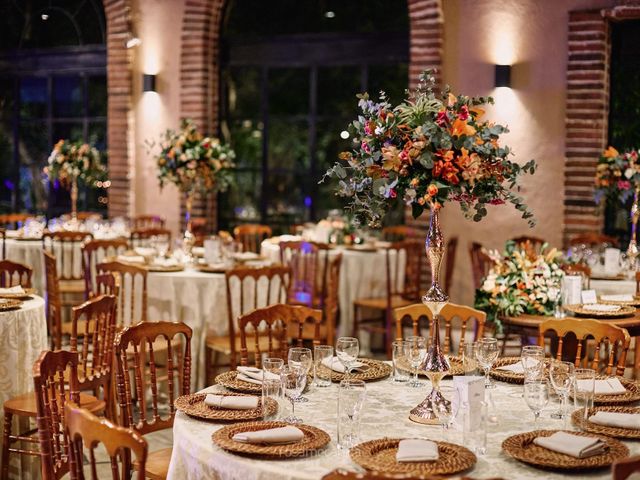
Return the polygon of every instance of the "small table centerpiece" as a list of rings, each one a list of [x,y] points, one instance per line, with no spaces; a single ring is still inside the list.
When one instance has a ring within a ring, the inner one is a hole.
[[[466,217],[480,222],[487,214],[487,205],[513,204],[533,226],[533,215],[516,192],[519,178],[523,173],[534,173],[537,164],[532,160],[522,166],[510,160],[511,149],[499,143],[500,135],[508,131],[506,127],[482,119],[484,112],[480,105],[494,102],[491,97],[470,97],[452,94],[447,86],[441,94],[436,94],[436,80],[431,70],[421,74],[419,86],[394,108],[382,92],[378,102],[372,101],[366,93],[358,96],[361,113],[350,127],[356,147],[353,151],[340,153],[341,163],[336,163],[324,176],[338,178],[337,194],[349,200],[347,208],[356,219],[379,229],[383,216],[398,199],[411,207],[414,219],[421,216],[426,209],[430,211],[430,225],[426,240],[426,252],[432,274],[432,285],[421,301],[433,312],[433,341],[421,367],[430,378],[433,388],[425,400],[411,411],[409,419],[421,423],[437,423],[434,406],[446,402],[439,391],[439,382],[451,367],[440,348],[438,315],[449,299],[439,284],[439,272],[445,249],[439,215],[441,209],[448,200],[458,202]]]

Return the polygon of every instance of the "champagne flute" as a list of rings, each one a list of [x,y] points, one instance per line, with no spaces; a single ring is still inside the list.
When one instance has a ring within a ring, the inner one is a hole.
[[[534,428],[536,428],[538,419],[541,411],[547,404],[549,399],[548,396],[548,389],[546,380],[526,380],[524,384],[524,395],[525,401],[533,413],[534,415]]]
[[[418,368],[426,356],[427,350],[427,341],[424,337],[418,336],[412,336],[407,338],[406,343],[406,357],[412,368],[413,377],[409,384],[412,387],[420,387],[424,384],[418,380]]]
[[[308,348],[298,347],[294,347],[289,349],[288,354],[288,365],[298,367],[304,369],[307,374],[308,374],[311,368],[313,360],[312,359],[312,351]],[[302,396],[298,396],[295,401],[301,403],[305,403],[309,401],[306,397]]]
[[[307,372],[303,367],[297,366],[291,366],[287,365],[282,367],[280,374],[286,396],[290,399],[292,407],[291,415],[282,420],[289,423],[301,423],[302,419],[295,416],[295,407],[296,399],[300,396],[306,385],[307,377]]]
[[[357,360],[359,352],[359,342],[357,338],[351,337],[341,337],[337,339],[336,348],[336,355],[343,366],[345,371],[345,379],[349,377],[354,364]]]
[[[523,367],[525,379],[534,380],[542,376],[544,369],[544,359],[545,355],[544,348],[540,346],[529,345],[522,347],[521,359],[521,363]]]
[[[575,378],[575,368],[573,363],[555,360],[553,360],[550,365],[549,376],[552,384],[555,390],[561,397],[561,403],[560,410],[551,414],[552,418],[563,419],[566,421],[564,427],[566,430],[568,417],[567,410],[568,395]]]
[[[476,354],[478,362],[483,369],[485,374],[485,388],[490,389],[495,388],[495,384],[490,379],[489,373],[499,354],[498,342],[496,338],[486,337],[478,340],[477,344]]]

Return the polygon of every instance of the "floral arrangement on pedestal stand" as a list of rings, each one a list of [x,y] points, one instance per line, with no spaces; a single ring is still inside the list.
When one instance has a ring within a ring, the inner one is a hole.
[[[633,195],[633,201],[630,213],[631,225],[631,238],[626,254],[632,269],[636,270],[636,261],[640,253],[638,248],[636,231],[637,223],[640,218],[640,207],[639,203],[640,187],[640,166],[638,162],[638,151],[632,150],[621,154],[610,145],[602,154],[598,162],[595,177],[595,200],[598,205],[606,198],[624,205]]]
[[[107,181],[107,170],[100,153],[94,146],[81,142],[73,142],[61,139],[55,145],[48,159],[47,166],[43,169],[50,182],[59,181],[61,185],[70,190],[71,204],[71,221],[64,227],[70,230],[77,230],[79,226],[77,218],[78,183],[79,181],[90,187],[99,188],[103,182]]]
[[[183,239],[183,248],[187,258],[192,259],[191,255],[195,240],[192,230],[191,214],[194,198],[196,193],[224,192],[233,183],[233,175],[235,152],[228,146],[221,143],[219,139],[203,136],[192,121],[187,119],[183,121],[181,129],[177,131],[168,130],[164,133],[160,143],[161,150],[157,157],[158,177],[161,189],[167,183],[174,183],[181,192],[186,194],[186,228]]]
[[[428,209],[431,216],[425,247],[432,274],[432,285],[421,301],[433,312],[433,339],[421,368],[431,378],[432,392],[410,412],[410,419],[419,423],[437,424],[436,406],[448,404],[439,391],[439,382],[451,368],[440,347],[438,314],[450,299],[440,286],[439,274],[445,248],[439,217],[441,209],[448,200],[458,202],[467,217],[479,222],[487,213],[486,205],[513,204],[533,226],[533,215],[514,190],[518,189],[518,179],[524,173],[534,173],[537,164],[532,160],[522,166],[509,160],[512,151],[499,143],[499,136],[507,131],[506,127],[482,120],[484,113],[480,105],[494,102],[490,97],[454,96],[447,88],[439,94],[435,93],[436,82],[432,71],[421,74],[419,86],[399,105],[393,107],[382,92],[378,102],[372,101],[366,93],[358,96],[361,113],[349,127],[358,146],[354,151],[340,153],[341,163],[336,163],[324,176],[338,178],[337,195],[348,198],[347,209],[360,221],[374,228],[380,227],[383,216],[398,198],[411,208],[415,219]]]

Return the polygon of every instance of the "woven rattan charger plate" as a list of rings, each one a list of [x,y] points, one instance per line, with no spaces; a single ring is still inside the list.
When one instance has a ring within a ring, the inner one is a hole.
[[[626,306],[639,307],[640,305],[640,296],[633,296],[633,300],[629,301],[622,301],[606,300],[598,299],[598,303],[608,305],[615,305]]]
[[[206,273],[214,273],[223,274],[227,271],[234,267],[231,266],[227,267],[221,266],[201,264],[200,264],[196,266],[196,270]]]
[[[495,362],[489,374],[496,380],[516,384],[524,384],[524,373],[518,373],[506,370],[502,370],[499,368],[521,362],[521,357],[502,357]],[[545,359],[545,369],[548,370],[550,359]]]
[[[149,264],[145,268],[150,272],[180,272],[184,270],[184,266],[181,265],[165,266]]]
[[[358,361],[369,366],[367,370],[363,372],[359,372],[355,371],[350,374],[348,378],[353,379],[367,381],[374,381],[383,379],[388,377],[393,371],[392,366],[382,361],[371,359],[359,358]],[[345,374],[331,370],[331,380],[334,382],[339,382],[345,378]],[[319,367],[325,374],[329,367],[322,365]]]
[[[619,441],[609,437],[581,432],[567,432],[573,435],[591,437],[595,436],[607,443],[608,449],[605,453],[585,458],[578,458],[556,452],[539,446],[533,443],[535,438],[541,436],[545,437],[550,436],[560,430],[539,430],[510,436],[502,442],[502,449],[504,453],[524,463],[537,467],[545,469],[569,471],[570,470],[587,470],[608,467],[616,460],[629,456],[629,449]]]
[[[35,292],[35,288],[25,288],[23,293],[0,293],[0,299],[8,299],[27,300],[31,299]]]
[[[361,443],[350,450],[350,455],[353,461],[365,469],[387,474],[434,475],[447,475],[461,472],[472,468],[477,460],[476,456],[469,450],[461,446],[445,442],[437,442],[439,457],[437,461],[397,463],[396,456],[400,439],[384,438]]]
[[[624,405],[635,402],[640,400],[640,388],[636,382],[622,377],[617,377],[627,391],[627,393],[614,395],[596,394],[594,396],[594,405],[603,406],[607,405],[611,406],[616,405]],[[604,379],[609,377],[602,375],[597,377],[597,379]],[[571,392],[570,395],[573,399],[573,395]]]
[[[585,422],[583,419],[584,409],[579,409],[572,413],[572,420],[573,424],[588,432],[604,435],[617,438],[636,439],[640,439],[640,429],[623,428],[603,425],[590,422],[588,418]],[[640,408],[636,407],[606,406],[590,408],[586,417],[594,415],[598,411],[636,414],[640,414]]]
[[[190,416],[201,419],[215,421],[244,421],[261,419],[263,415],[261,399],[258,400],[258,407],[254,409],[239,410],[214,408],[204,404],[207,393],[198,393],[178,397],[174,402],[175,408]],[[267,398],[267,414],[272,415],[277,411],[278,407],[275,399]],[[216,395],[232,396],[232,394],[216,393]],[[250,396],[252,395],[234,394],[233,396]]]
[[[237,379],[238,371],[227,371],[215,377],[215,383],[234,391],[256,395],[262,395],[262,384],[256,384]],[[313,380],[313,376],[307,376],[307,383],[303,392],[306,392]]]
[[[454,376],[464,375],[465,374],[463,361],[462,357],[456,356],[447,356],[450,365],[450,369],[447,373],[445,377]],[[405,359],[400,359],[398,362],[398,368],[411,374],[414,374],[414,370]],[[421,376],[427,377],[427,373],[422,370],[418,370],[418,375]]]
[[[295,443],[282,445],[254,444],[238,442],[232,439],[235,434],[243,432],[254,431],[289,426],[290,424],[283,422],[254,422],[230,425],[222,428],[213,433],[212,438],[213,442],[221,448],[236,453],[256,457],[261,457],[275,459],[280,459],[312,456],[329,444],[330,438],[328,434],[322,430],[305,424],[296,424],[295,427],[299,428],[304,434],[304,438],[300,441]]]
[[[614,312],[602,312],[584,309],[582,305],[567,305],[563,307],[578,316],[593,318],[620,318],[632,316],[636,313],[636,308],[631,306],[623,306],[619,305],[620,309]]]
[[[21,300],[17,299],[0,299],[0,311],[8,311],[17,309],[21,308],[23,302]]]

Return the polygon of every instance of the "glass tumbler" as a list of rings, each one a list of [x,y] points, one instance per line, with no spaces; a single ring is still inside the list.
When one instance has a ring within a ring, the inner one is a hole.
[[[262,383],[262,397],[261,402],[263,410],[263,419],[266,421],[275,421],[279,419],[285,406],[283,382],[279,379],[265,379]],[[273,404],[276,408],[272,410],[266,407]]]
[[[409,364],[406,354],[406,342],[403,340],[397,340],[392,343],[393,378],[394,382],[398,382],[402,383],[409,381],[409,372],[406,368]]]
[[[588,418],[589,410],[593,406],[595,391],[595,383],[596,373],[594,369],[578,368],[574,371],[575,381],[573,386],[574,392],[574,407],[583,411],[581,418],[584,422]]]
[[[329,387],[331,384],[331,378],[332,370],[324,365],[323,367],[323,360],[326,363],[330,362],[333,356],[333,346],[329,345],[316,345],[314,348],[314,353],[313,357],[314,363],[314,385],[317,387]]]
[[[338,392],[337,415],[337,445],[338,449],[349,449],[354,446],[359,442],[359,431],[361,414],[364,404],[366,396],[366,389],[364,381],[352,379],[345,379],[340,382]]]

